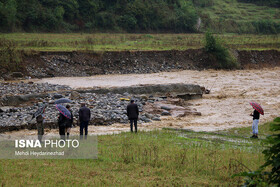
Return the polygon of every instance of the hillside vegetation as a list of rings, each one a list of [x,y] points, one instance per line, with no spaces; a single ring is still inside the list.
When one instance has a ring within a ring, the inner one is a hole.
[[[142,0],[45,0],[30,0],[26,1],[16,0],[0,0],[0,31],[5,32],[72,32],[157,32],[169,32],[182,33],[186,32],[190,33],[203,31],[210,29],[215,32],[253,33],[274,34],[280,32],[280,21],[279,0],[271,0],[267,1],[261,0],[152,0],[148,1]]]

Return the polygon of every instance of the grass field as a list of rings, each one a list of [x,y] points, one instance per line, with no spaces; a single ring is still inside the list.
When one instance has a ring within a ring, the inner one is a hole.
[[[259,6],[255,4],[251,3],[243,3],[236,0],[212,0],[211,6],[209,6],[198,8],[199,15],[202,19],[202,27],[206,30],[210,28],[213,30],[222,32],[231,33],[254,33],[255,29],[252,23],[264,20],[270,20],[276,23],[280,23],[280,9],[266,6]]]
[[[259,6],[255,4],[251,3],[243,3],[239,2],[236,0],[214,0],[213,2],[213,6],[212,6],[201,8],[202,9],[204,14],[209,14],[212,19],[218,19],[216,20],[222,19],[222,18],[226,20],[245,21],[255,21],[268,19],[272,19],[276,21],[280,21],[280,10],[277,8],[270,7],[266,6]]]
[[[10,34],[0,34],[0,47],[3,46],[7,42],[12,42],[16,45],[18,49],[40,51],[81,51],[85,50],[96,51],[123,51],[130,50],[128,51],[141,50],[182,50],[202,48],[204,45],[204,34],[108,34],[77,34],[79,33],[71,34],[46,34],[24,33],[14,33]],[[247,50],[268,50],[273,49],[280,50],[280,38],[276,35],[247,35],[225,34],[223,35],[218,35],[221,39],[229,48]]]
[[[262,139],[257,140],[248,138],[250,135],[250,128],[242,128],[212,133],[175,130],[167,130],[144,132],[139,132],[138,134],[124,133],[113,135],[106,135],[98,136],[98,146],[99,158],[95,160],[0,160],[0,186],[25,186],[29,185],[66,186],[88,185],[95,186],[170,186],[215,186],[219,185],[226,186],[236,186],[243,183],[243,179],[239,177],[231,178],[232,175],[243,171],[256,170],[260,165],[264,163],[264,158],[262,152],[264,145]],[[260,126],[261,137],[263,138],[268,132],[268,123]]]

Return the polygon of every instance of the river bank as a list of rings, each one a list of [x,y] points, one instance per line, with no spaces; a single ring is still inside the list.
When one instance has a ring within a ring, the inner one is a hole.
[[[214,68],[216,63],[203,49],[190,49],[183,51],[176,50],[162,51],[118,51],[96,52],[92,51],[86,52],[79,52],[75,51],[71,52],[31,52],[27,54],[23,53],[21,56],[22,60],[16,64],[17,72],[12,72],[7,68],[0,69],[0,79],[8,80],[35,78],[60,77],[87,77],[95,75],[124,74],[148,74],[162,72],[168,72],[186,70],[202,70]],[[245,51],[234,50],[233,53],[240,65],[240,69],[251,69],[268,68],[280,66],[280,51],[275,50],[259,51],[255,50]]]

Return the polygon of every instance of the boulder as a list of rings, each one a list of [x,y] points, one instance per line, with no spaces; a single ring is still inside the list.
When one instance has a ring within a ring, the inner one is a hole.
[[[139,96],[141,97],[140,98],[144,100],[148,100],[149,99],[147,95],[143,94]]]
[[[167,106],[161,106],[161,109],[165,110],[169,110],[167,111],[171,110],[171,107]]]
[[[79,99],[80,97],[80,93],[76,91],[72,91],[70,95],[70,99],[73,100]]]
[[[158,117],[153,117],[152,120],[155,121],[160,121],[162,120]]]
[[[20,72],[13,72],[12,74],[11,72],[11,77],[16,78],[21,78],[25,76]]]
[[[170,116],[171,115],[168,111],[164,111],[160,114],[163,116]]]
[[[63,95],[62,94],[58,94],[56,93],[53,97],[54,99],[58,99],[63,98]]]

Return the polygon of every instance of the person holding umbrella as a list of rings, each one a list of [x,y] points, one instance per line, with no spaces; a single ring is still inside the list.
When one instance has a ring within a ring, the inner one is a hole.
[[[264,115],[264,112],[261,106],[260,105],[260,104],[254,102],[250,102],[250,104],[255,110],[249,115],[253,117],[252,131],[253,134],[251,138],[258,138],[258,126],[259,122],[260,114]]]
[[[59,104],[57,104],[56,107],[60,113],[59,115],[58,122],[59,129],[59,133],[61,137],[61,139],[65,140],[65,131],[66,125],[68,120],[71,120],[71,114],[69,110],[63,106]]]
[[[69,111],[71,113],[71,117],[69,120],[67,117],[66,124],[66,129],[67,135],[67,139],[69,139],[70,132],[72,127],[73,121],[73,116],[72,112],[70,108],[70,105],[66,105],[66,107]]]

